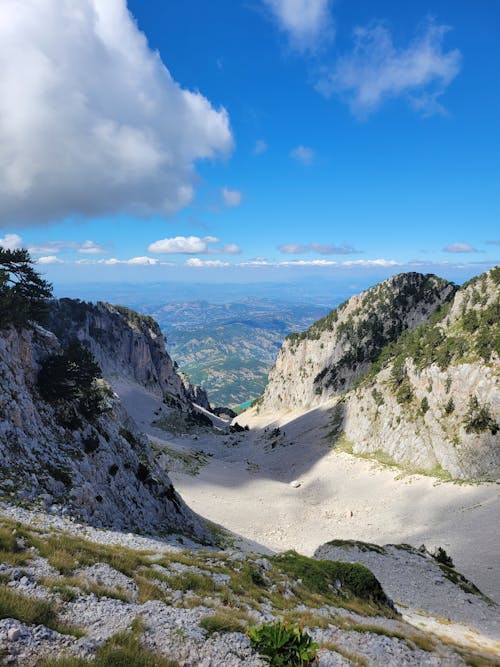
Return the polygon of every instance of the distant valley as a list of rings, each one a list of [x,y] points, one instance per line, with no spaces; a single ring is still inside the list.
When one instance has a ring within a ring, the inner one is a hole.
[[[269,370],[275,362],[277,353],[284,339],[289,333],[307,328],[315,321],[329,312],[330,308],[325,305],[296,304],[270,299],[250,297],[238,302],[223,304],[204,301],[191,301],[170,303],[159,308],[147,308],[146,312],[157,320],[166,338],[169,352],[178,365],[180,370],[187,374],[192,382],[205,388],[213,405],[235,406],[255,398],[264,390]]]

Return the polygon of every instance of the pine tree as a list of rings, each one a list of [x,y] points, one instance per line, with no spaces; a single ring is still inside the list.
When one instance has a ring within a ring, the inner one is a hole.
[[[31,320],[42,321],[46,313],[47,301],[52,295],[52,285],[40,277],[33,266],[34,262],[26,249],[11,250],[0,247],[0,328],[4,328],[12,324],[17,327],[26,326]]]

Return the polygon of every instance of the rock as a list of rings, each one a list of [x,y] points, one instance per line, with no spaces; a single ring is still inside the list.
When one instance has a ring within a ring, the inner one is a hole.
[[[17,641],[21,635],[21,631],[18,627],[14,627],[9,629],[7,635],[9,641]]]
[[[290,482],[290,486],[293,488],[298,488],[302,486],[302,482],[298,480],[294,480]]]

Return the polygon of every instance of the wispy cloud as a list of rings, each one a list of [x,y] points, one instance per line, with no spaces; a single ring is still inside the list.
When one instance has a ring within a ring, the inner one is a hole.
[[[259,155],[267,151],[268,147],[267,142],[261,139],[260,139],[258,140],[257,140],[253,151],[255,155]]]
[[[350,244],[345,243],[340,245],[328,244],[311,243],[309,244],[285,244],[278,246],[278,249],[285,254],[301,254],[309,252],[316,252],[325,255],[334,255],[332,254],[340,255],[357,254],[363,252],[358,250]]]
[[[474,253],[479,252],[478,250],[469,244],[465,243],[452,243],[443,248],[443,251],[449,253]]]
[[[12,234],[7,234],[2,238],[0,238],[0,247],[9,250],[13,250],[18,249],[22,247],[22,239],[19,235],[10,233]]]
[[[53,254],[48,256],[42,256],[36,259],[37,263],[46,265],[53,264],[62,264],[65,262]]]
[[[290,155],[293,159],[307,166],[311,165],[315,157],[315,151],[311,148],[301,145],[291,150]]]
[[[492,245],[496,245],[500,246],[500,239],[495,239],[497,240],[488,240],[487,239],[486,244]]]
[[[459,72],[461,63],[461,53],[456,49],[445,51],[443,44],[444,37],[450,28],[445,25],[437,25],[432,19],[428,19],[421,26],[412,42],[406,47],[395,47],[389,28],[382,23],[375,23],[369,26],[354,28],[354,49],[338,59],[331,68],[325,68],[316,89],[325,95],[339,94],[346,98],[353,112],[359,116],[365,116],[377,109],[385,99],[404,96],[413,108],[427,115],[445,112],[439,101],[440,97]]]
[[[76,214],[91,216],[125,211],[142,215],[158,212],[169,214],[192,201],[197,177],[194,163],[200,159],[218,157],[232,152],[233,138],[226,109],[215,109],[199,92],[184,89],[174,80],[157,52],[152,50],[127,8],[126,0],[80,0],[61,4],[61,0],[21,3],[17,0],[1,0],[0,61],[2,65],[2,93],[0,97],[0,227],[13,223],[42,223]]]
[[[223,201],[226,207],[236,207],[240,205],[242,200],[242,193],[237,190],[231,190],[224,186],[221,191]]]
[[[332,0],[263,0],[264,5],[268,8],[281,31],[287,35],[291,47],[300,52],[314,52],[318,50],[327,42],[331,41],[335,35],[333,18],[330,9]]]
[[[198,268],[223,268],[233,266],[230,263],[219,260],[202,260],[198,258],[191,258],[185,261],[185,266],[189,267]]]

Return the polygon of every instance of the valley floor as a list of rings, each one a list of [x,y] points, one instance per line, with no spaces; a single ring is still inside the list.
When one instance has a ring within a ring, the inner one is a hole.
[[[441,545],[453,558],[456,568],[475,583],[483,593],[500,603],[500,539],[498,521],[500,485],[492,483],[477,485],[452,483],[421,475],[405,475],[398,470],[332,450],[328,442],[329,415],[317,409],[299,417],[289,413],[269,424],[269,416],[238,417],[240,424],[250,423],[251,431],[233,434],[170,432],[150,425],[165,408],[159,400],[133,386],[123,385],[118,391],[131,414],[152,439],[158,451],[164,451],[164,463],[176,487],[187,503],[198,513],[253,542],[252,548],[264,551],[293,549],[311,556],[319,546],[332,539],[355,539],[379,544],[408,543],[416,547],[424,543],[429,550]],[[279,435],[274,429],[280,425]]]

